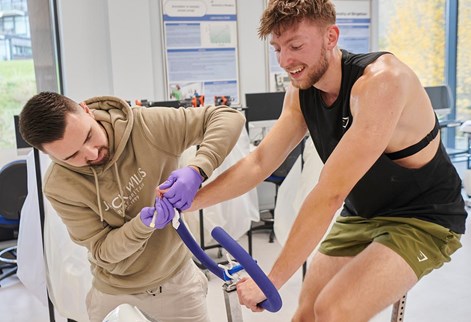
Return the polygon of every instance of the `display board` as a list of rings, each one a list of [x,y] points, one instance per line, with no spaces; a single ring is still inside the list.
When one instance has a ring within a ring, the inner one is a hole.
[[[338,43],[338,47],[356,53],[363,53],[371,51],[371,0],[332,0],[336,8],[337,18],[336,22],[340,30],[340,37]],[[269,91],[285,91],[290,82],[287,74],[278,64],[275,53],[272,47],[267,44],[269,65]]]
[[[365,53],[371,51],[371,46],[370,42],[371,36],[371,0],[335,0],[333,1],[336,6],[337,20],[336,22],[340,30],[340,37],[338,43],[338,47],[356,53]]]
[[[190,99],[195,96],[205,96],[205,105],[214,104],[214,96],[229,96],[233,104],[239,103],[239,87],[238,64],[236,0],[201,0],[197,1],[185,0],[166,0],[161,2],[163,18],[163,37],[165,52],[167,98],[181,100]]]

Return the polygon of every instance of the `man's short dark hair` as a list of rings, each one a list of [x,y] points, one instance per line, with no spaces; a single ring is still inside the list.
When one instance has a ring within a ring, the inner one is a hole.
[[[72,113],[77,111],[77,103],[70,99],[60,94],[52,92],[42,92],[32,97],[21,110],[19,122],[20,132],[26,142],[39,150],[43,150],[44,144],[53,142],[63,138],[66,123],[65,118],[68,113]]]

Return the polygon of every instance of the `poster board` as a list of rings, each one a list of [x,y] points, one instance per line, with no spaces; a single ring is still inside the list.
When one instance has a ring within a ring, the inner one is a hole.
[[[372,46],[371,41],[372,30],[371,26],[372,6],[371,0],[332,0],[336,8],[337,18],[336,22],[340,30],[340,37],[338,43],[338,47],[356,53],[362,53],[369,52]],[[287,74],[278,64],[274,50],[267,42],[268,57],[269,65],[269,92],[285,91],[290,82]]]
[[[163,18],[163,47],[165,51],[166,89],[167,99],[188,100],[195,96],[204,96],[205,105],[214,104],[214,96],[229,96],[232,104],[237,104],[239,100],[239,85],[237,31],[237,21],[236,0],[201,0],[197,1],[185,0],[166,0],[161,2]]]

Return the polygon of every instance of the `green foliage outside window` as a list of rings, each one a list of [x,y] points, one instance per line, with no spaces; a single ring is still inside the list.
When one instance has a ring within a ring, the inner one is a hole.
[[[21,109],[28,99],[36,93],[36,87],[33,60],[22,60],[0,61],[0,149],[15,148],[15,133],[13,120],[13,116],[21,111]]]
[[[382,28],[383,32],[380,36],[380,40],[379,45],[381,50],[385,50],[391,52],[408,65],[416,72],[424,86],[440,85],[444,83],[445,39],[445,0],[419,0],[415,1],[405,0],[382,0],[389,10],[380,11],[380,16],[379,23],[381,24],[387,21],[382,21],[382,17],[389,20]]]
[[[462,120],[471,120],[471,65],[470,61],[471,45],[471,0],[463,0],[459,2],[458,36],[457,69],[457,110],[458,118]]]

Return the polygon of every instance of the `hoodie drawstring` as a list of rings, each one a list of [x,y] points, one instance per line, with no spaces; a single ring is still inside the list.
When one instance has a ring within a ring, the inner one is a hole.
[[[125,204],[123,196],[123,191],[121,183],[119,176],[119,174],[116,162],[113,165],[115,171],[115,175],[117,179],[118,186],[120,198],[121,198],[122,214],[123,218],[125,218]]]
[[[98,177],[96,172],[93,167],[90,167],[91,171],[92,171],[94,176],[97,199],[97,201],[99,212],[101,222],[105,221],[104,220],[102,210],[101,202],[99,185],[98,181]]]
[[[95,184],[97,199],[98,208],[101,222],[103,222],[104,221],[101,203],[101,201],[99,183],[98,176],[94,168],[90,167],[91,171],[92,171],[94,176]],[[113,166],[118,185],[119,192],[119,196],[121,201],[121,205],[122,217],[125,218],[125,202],[123,196],[123,191],[120,179],[118,173],[118,169],[116,163],[114,163]]]

